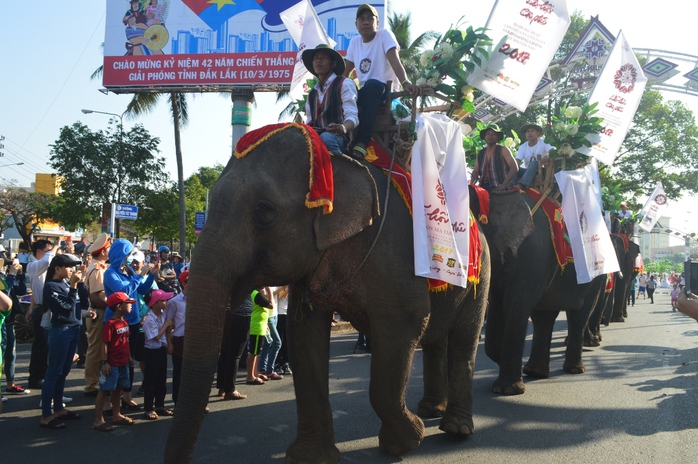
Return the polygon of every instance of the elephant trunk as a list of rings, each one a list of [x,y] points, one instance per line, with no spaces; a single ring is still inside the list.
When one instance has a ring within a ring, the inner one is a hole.
[[[233,264],[242,262],[228,257],[211,260],[205,257],[220,256],[220,241],[215,238],[215,233],[206,236],[202,233],[193,258],[186,293],[186,314],[183,361],[180,387],[176,407],[164,454],[164,463],[187,463],[191,461],[197,438],[204,416],[217,363],[223,330],[226,307],[230,304],[232,291],[238,278],[233,272]]]

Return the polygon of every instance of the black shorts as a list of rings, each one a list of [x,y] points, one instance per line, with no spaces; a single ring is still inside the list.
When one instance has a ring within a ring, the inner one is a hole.
[[[250,335],[249,342],[250,347],[249,352],[253,355],[259,355],[260,352],[263,346],[264,341],[266,336],[258,335]]]

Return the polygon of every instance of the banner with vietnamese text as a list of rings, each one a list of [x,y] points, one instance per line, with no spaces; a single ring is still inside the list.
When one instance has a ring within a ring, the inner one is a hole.
[[[598,112],[594,116],[603,118],[603,123],[604,128],[600,134],[590,134],[587,138],[594,144],[590,147],[580,147],[576,151],[596,158],[607,165],[612,165],[631,124],[643,94],[647,81],[641,66],[624,36],[624,32],[620,31],[609,55],[589,97],[589,104],[598,103]]]
[[[593,173],[591,168],[588,164],[585,168],[569,171],[561,171],[555,174],[562,196],[562,209],[572,249],[578,284],[590,283],[595,277],[618,271],[620,268],[615,250],[608,230],[602,215],[601,207],[592,186]]]
[[[656,223],[661,218],[668,207],[668,201],[661,181],[659,181],[652,194],[639,214],[644,217],[638,225],[638,226],[648,232],[652,230]]]
[[[415,267],[415,275],[436,279],[462,287],[467,287],[469,255],[469,197],[465,156],[462,144],[462,134],[459,124],[442,114],[419,113],[416,124],[417,138],[412,150],[412,160],[411,164]]]
[[[554,56],[570,23],[566,0],[497,0],[491,12],[486,26],[488,34],[496,45],[489,55],[489,60],[482,57],[483,63],[467,78],[468,84],[524,112],[530,100]]]

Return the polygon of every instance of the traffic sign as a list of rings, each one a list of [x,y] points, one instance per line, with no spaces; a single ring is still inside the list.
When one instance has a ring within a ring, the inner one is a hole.
[[[194,230],[195,234],[199,235],[204,226],[206,219],[206,214],[203,212],[196,212],[195,215],[195,223]]]
[[[131,205],[115,204],[115,219],[121,219],[134,220],[138,219],[138,207]]]

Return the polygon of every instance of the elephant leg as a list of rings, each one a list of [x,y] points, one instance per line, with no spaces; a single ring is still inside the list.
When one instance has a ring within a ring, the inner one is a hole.
[[[372,357],[371,364],[371,377],[369,393],[372,406],[382,422],[379,434],[379,446],[381,451],[394,456],[399,456],[419,446],[425,436],[425,429],[422,420],[407,409],[405,402],[405,390],[416,346],[426,326],[428,319],[427,310],[421,311],[407,304],[398,306],[394,311],[387,311],[379,316],[371,316]],[[390,306],[388,302],[377,303],[377,307]],[[429,308],[428,298],[421,307]],[[399,318],[394,317],[399,314]]]
[[[585,372],[585,367],[582,361],[583,337],[584,327],[586,326],[588,314],[583,309],[572,311],[567,311],[568,329],[568,340],[565,355],[565,361],[562,368],[566,372],[574,374],[580,374]]]
[[[449,335],[448,346],[448,376],[449,382],[448,403],[444,416],[441,421],[439,428],[447,433],[459,435],[470,435],[474,433],[473,410],[474,397],[473,386],[473,377],[481,324],[484,316],[484,305],[482,305],[481,311],[477,311],[469,317],[460,317],[459,324],[454,325]]]
[[[442,417],[446,408],[448,393],[448,367],[447,340],[443,339],[435,343],[428,342],[424,338],[422,341],[423,362],[424,394],[418,405],[418,415],[425,418]]]
[[[549,378],[549,372],[550,350],[554,324],[560,311],[548,310],[532,311],[531,317],[534,327],[531,354],[528,361],[524,366],[523,371],[527,376],[535,378]]]
[[[289,300],[287,334],[288,350],[293,371],[293,380],[296,399],[298,423],[296,439],[286,452],[286,463],[335,463],[339,461],[340,454],[334,443],[334,434],[331,407],[329,401],[329,364],[331,311],[322,311],[316,306],[313,311],[306,305],[301,304],[300,292],[293,288]]]
[[[523,354],[528,323],[529,311],[524,309],[530,302],[524,305],[519,303],[515,306],[512,298],[505,298],[503,304],[508,312],[503,319],[504,329],[501,333],[501,356],[499,362],[499,375],[493,384],[493,392],[508,395],[516,395],[525,393],[525,386],[523,381],[521,363]],[[488,338],[490,333],[490,325],[493,321],[488,320],[486,333]]]

